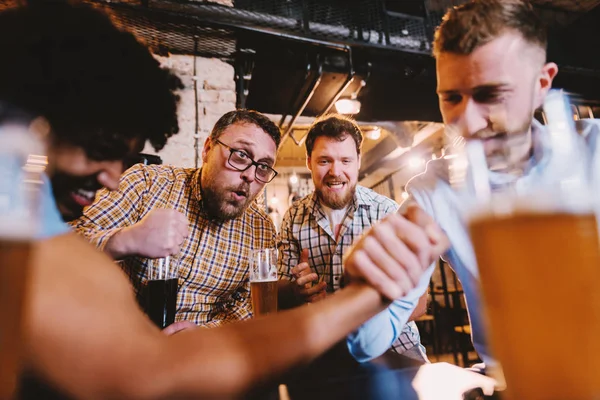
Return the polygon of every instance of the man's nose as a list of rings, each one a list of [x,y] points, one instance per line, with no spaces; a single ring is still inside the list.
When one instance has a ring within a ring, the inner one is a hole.
[[[251,165],[250,167],[241,173],[242,179],[247,182],[252,183],[255,179],[255,175],[257,166],[255,165]]]
[[[487,117],[487,113],[484,107],[478,104],[471,99],[465,101],[462,111],[458,117],[455,125],[459,129],[462,136],[468,138],[485,129],[490,125]]]
[[[340,162],[334,161],[330,164],[330,168],[328,172],[330,176],[338,176],[341,174],[342,170],[342,166]]]
[[[101,172],[98,175],[98,182],[104,187],[110,190],[117,190],[119,186],[120,177],[123,172],[123,162],[119,160],[120,161],[114,161],[108,162]]]

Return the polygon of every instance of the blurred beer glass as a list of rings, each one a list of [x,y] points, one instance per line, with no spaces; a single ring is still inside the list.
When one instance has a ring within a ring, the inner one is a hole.
[[[149,267],[149,275],[145,287],[145,311],[149,318],[162,330],[174,322],[176,313],[178,288],[178,263],[177,258],[170,256],[163,258],[154,260]]]
[[[251,295],[253,311],[254,316],[259,316],[277,312],[278,307],[277,286],[277,249],[271,249],[253,250],[250,268],[250,277]]]
[[[544,105],[547,135],[541,137],[544,155],[525,176],[519,172],[499,175],[488,163],[482,141],[473,140],[462,143],[450,166],[450,179],[455,187],[461,186],[466,208],[470,210],[466,215],[478,264],[493,354],[501,364],[507,384],[507,399],[597,399],[600,395],[600,293],[597,286],[600,281],[600,254],[596,219],[594,209],[594,188],[588,153],[582,138],[576,132],[568,100],[561,91],[550,91]],[[510,156],[502,171],[511,171]],[[504,154],[511,155],[511,148],[506,148]],[[510,147],[512,143],[507,139],[505,146]]]
[[[22,125],[1,125],[0,130],[0,399],[9,398],[15,387],[19,364],[24,306],[31,246],[37,232],[37,220],[39,208],[39,192],[42,182],[41,177],[45,167],[45,157],[34,154],[42,154],[42,144]]]

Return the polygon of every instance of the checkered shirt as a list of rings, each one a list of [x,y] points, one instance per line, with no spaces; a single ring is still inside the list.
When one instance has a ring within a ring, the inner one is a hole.
[[[248,276],[250,250],[258,248],[275,247],[275,226],[254,201],[240,217],[222,223],[209,220],[203,211],[200,184],[200,169],[189,169],[160,165],[146,166],[139,164],[129,169],[122,177],[117,191],[103,190],[99,192],[93,205],[86,209],[83,216],[72,224],[76,230],[99,248],[103,249],[109,239],[120,230],[139,221],[154,208],[176,209],[186,215],[190,223],[190,234],[181,246],[180,254],[173,258],[179,262],[180,287],[178,297],[176,320],[188,320],[207,327],[218,326],[225,322],[247,319],[252,316]],[[141,305],[144,300],[141,289],[148,278],[148,266],[156,264],[156,260],[130,256],[121,261],[121,266],[129,276]]]
[[[343,254],[348,251],[354,241],[360,237],[364,231],[386,215],[397,211],[399,206],[396,202],[367,188],[357,185],[354,200],[349,207],[339,232],[339,241],[336,240],[328,219],[322,208],[315,192],[294,203],[284,215],[278,239],[279,258],[278,263],[280,278],[290,280],[294,279],[290,270],[299,263],[299,258],[303,249],[309,249],[309,264],[314,272],[319,276],[319,280],[327,282],[327,291],[332,292],[339,289],[343,275]],[[409,322],[404,327],[398,338],[391,347],[400,353],[420,344],[420,337],[418,329],[414,322]]]

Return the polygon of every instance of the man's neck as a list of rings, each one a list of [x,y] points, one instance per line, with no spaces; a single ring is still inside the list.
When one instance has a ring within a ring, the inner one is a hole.
[[[494,172],[514,175],[518,177],[525,175],[530,165],[531,160],[534,154],[534,144],[531,126],[526,133],[520,134],[512,134],[512,137],[506,138],[504,160],[496,165],[489,165],[490,170]]]

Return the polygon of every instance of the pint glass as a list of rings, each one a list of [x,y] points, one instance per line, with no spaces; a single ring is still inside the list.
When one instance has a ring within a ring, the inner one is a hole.
[[[547,120],[544,140],[544,156],[535,166],[544,172],[532,170],[526,178],[498,183],[487,166],[482,144],[472,140],[466,144],[468,189],[474,201],[467,219],[478,264],[493,354],[501,364],[507,384],[506,399],[597,399],[600,395],[600,291],[597,287],[600,277],[600,255],[590,163],[583,140],[576,132],[567,98],[560,91],[552,91],[547,97],[544,107]]]
[[[250,269],[250,279],[252,306],[254,316],[260,316],[276,312],[278,307],[277,276],[277,249],[261,249],[252,251],[252,259]]]
[[[37,230],[38,192],[42,183],[41,176],[45,166],[45,158],[34,154],[42,154],[42,146],[24,126],[0,126],[0,399],[9,398],[15,387],[21,349],[21,333],[31,245]]]
[[[170,257],[158,259],[153,261],[149,268],[149,277],[144,288],[145,306],[146,315],[162,330],[174,322],[176,313],[178,289],[178,276],[177,259]]]

